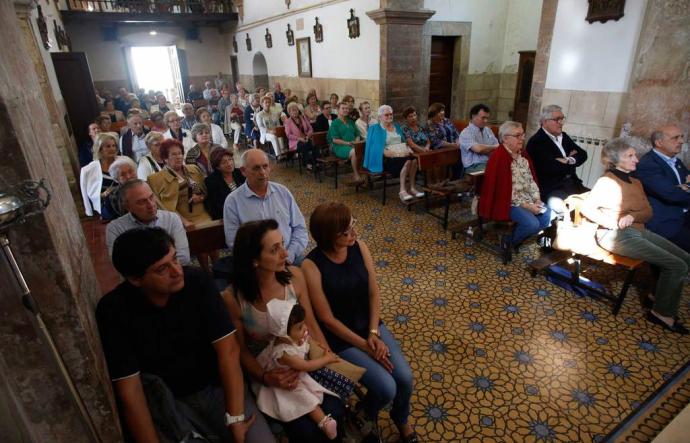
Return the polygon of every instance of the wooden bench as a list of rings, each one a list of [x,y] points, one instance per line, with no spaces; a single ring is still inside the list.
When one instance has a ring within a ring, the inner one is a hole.
[[[423,189],[425,193],[425,211],[437,219],[441,220],[444,231],[448,226],[448,221],[450,204],[452,195],[458,193],[453,191],[443,191],[429,187],[429,172],[441,169],[445,171],[445,177],[450,177],[452,166],[456,165],[460,160],[460,150],[453,147],[448,147],[415,154],[418,160],[418,166],[424,177],[424,182]],[[443,217],[431,211],[429,201],[431,196],[441,197],[444,201],[444,208]]]
[[[197,99],[192,101],[192,103],[195,110],[202,107],[206,107],[210,104],[209,103],[207,100],[203,99]]]
[[[565,251],[555,250],[543,256],[529,264],[531,274],[534,278],[540,271],[554,277],[567,280],[571,285],[576,286],[613,302],[612,314],[617,315],[632,283],[636,272],[645,262],[641,260],[615,254],[596,245],[596,240],[592,238],[592,245],[583,245],[583,250],[573,251]],[[585,258],[594,261],[625,269],[626,275],[620,292],[616,295],[607,290],[601,290],[590,285],[581,278],[582,262]],[[580,196],[572,196],[565,200],[574,213],[573,225],[578,226],[584,221],[580,211],[580,205],[583,200]],[[559,264],[566,260],[573,264],[574,270],[570,272],[569,278],[553,271],[551,267]],[[584,249],[592,249],[584,254]]]
[[[334,168],[334,188],[338,189],[338,172],[340,166],[345,166],[348,162],[348,160],[339,158],[331,152],[327,140],[327,132],[323,132],[325,139],[322,140],[320,135],[319,136],[318,145],[326,147],[321,152],[322,155],[316,161],[317,165],[315,174],[318,178],[319,182],[322,182],[321,176],[321,172],[325,173],[330,168]],[[316,145],[317,141],[316,134],[320,134],[322,133],[314,133],[314,142]],[[324,145],[321,145],[323,141]]]
[[[284,140],[285,146],[288,150],[281,153],[276,157],[276,161],[279,162],[283,160],[287,166],[288,161],[292,164],[293,161],[294,163],[296,151],[289,151],[289,144],[284,126],[277,126],[274,130],[274,134],[280,141],[280,139]],[[298,161],[300,172],[301,176],[301,162]]]
[[[314,132],[312,135],[312,142],[314,146],[319,152],[318,158],[314,160],[313,168],[313,172],[315,180],[321,181],[320,179],[319,166],[321,165],[318,160],[320,158],[325,157],[330,155],[328,142],[327,137],[328,131],[321,131],[319,132]]]
[[[226,249],[225,235],[224,231],[223,220],[216,220],[206,223],[200,224],[186,230],[187,238],[189,243],[190,255],[197,255],[200,253],[208,253],[212,251]]]
[[[377,173],[372,172],[363,166],[365,147],[366,143],[364,141],[353,143],[356,159],[356,163],[358,167],[358,171],[359,175],[366,178],[369,189],[372,190],[375,182],[382,181],[383,186],[382,189],[382,205],[385,205],[387,196],[386,191],[388,183],[388,179],[392,176],[384,170],[383,172]],[[355,190],[357,193],[360,187],[365,185],[355,185]]]

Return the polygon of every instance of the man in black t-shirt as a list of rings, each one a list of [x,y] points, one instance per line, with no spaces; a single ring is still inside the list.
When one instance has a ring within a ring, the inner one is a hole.
[[[239,347],[234,334],[235,330],[221,296],[207,277],[199,271],[182,268],[176,259],[173,239],[161,228],[141,228],[125,232],[115,240],[111,261],[126,280],[101,299],[97,306],[96,315],[104,351],[121,415],[131,436],[138,442],[155,442],[168,439],[179,441],[192,432],[200,433],[213,442],[243,442],[274,441],[266,423],[248,394],[245,399],[243,378],[239,360]]]

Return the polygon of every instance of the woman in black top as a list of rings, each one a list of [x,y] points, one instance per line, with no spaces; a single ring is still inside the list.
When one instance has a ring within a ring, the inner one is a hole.
[[[214,220],[223,219],[223,208],[226,197],[244,183],[245,179],[239,169],[235,169],[232,152],[226,149],[218,148],[212,151],[210,155],[210,161],[213,172],[205,178],[205,182],[207,190],[207,198],[203,201],[208,212]]]
[[[380,320],[380,297],[372,258],[368,248],[363,242],[357,240],[354,219],[349,208],[341,203],[332,202],[319,205],[314,211],[310,219],[310,231],[318,246],[307,255],[302,265],[315,315],[332,350],[345,360],[367,369],[361,380],[367,389],[367,395],[363,402],[363,409],[370,419],[375,421],[379,411],[392,400],[393,404],[390,415],[398,428],[403,442],[417,442],[417,436],[408,421],[410,410],[410,399],[413,388],[413,377],[411,369],[394,337]]]

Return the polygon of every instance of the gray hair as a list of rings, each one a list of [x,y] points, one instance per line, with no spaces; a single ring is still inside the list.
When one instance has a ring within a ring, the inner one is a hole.
[[[255,99],[259,97],[260,96],[256,93],[251,93],[247,95],[249,103],[253,102]]]
[[[111,165],[108,171],[110,175],[116,182],[121,170],[125,166],[131,166],[136,173],[137,166],[131,158],[124,156],[117,158]]]
[[[498,134],[499,142],[503,143],[506,135],[510,135],[507,133],[515,129],[522,129],[522,124],[518,122],[512,121],[506,121],[499,127]]]
[[[161,141],[164,139],[164,135],[162,133],[155,131],[151,131],[145,136],[144,141],[147,147],[149,147],[152,142],[157,141]]]
[[[540,124],[543,124],[544,121],[552,118],[552,114],[555,112],[562,112],[562,108],[560,106],[553,104],[546,106],[542,108],[539,119]]]
[[[627,137],[619,137],[611,140],[606,143],[601,152],[601,160],[604,166],[608,169],[615,168],[618,163],[619,163],[621,154],[631,148],[634,149],[629,138]]]
[[[145,181],[137,178],[129,181],[123,184],[118,188],[120,205],[125,208],[127,208],[127,199],[129,191],[135,187],[141,185],[147,185],[149,184]]]
[[[650,137],[651,145],[652,143],[652,148],[656,148],[656,142],[664,139],[665,135],[663,131],[657,129],[653,131]]]
[[[385,104],[383,105],[381,105],[378,109],[377,114],[380,118],[384,113],[385,111],[389,111],[393,114],[393,110],[391,106]]]
[[[192,126],[191,133],[192,138],[196,143],[196,137],[200,132],[205,131],[209,132],[210,135],[211,131],[211,127],[209,124],[205,123],[196,123]]]
[[[168,119],[172,116],[179,117],[176,111],[172,110],[171,111],[167,111],[164,115],[164,121],[167,125],[168,123]]]
[[[629,142],[630,147],[634,148],[636,152],[637,157],[640,158],[648,153],[653,147],[653,145],[650,145],[650,140],[642,137],[636,136],[630,136],[625,139]]]
[[[103,144],[106,140],[112,140],[115,144],[117,148],[118,143],[118,139],[115,134],[108,132],[104,132],[106,133],[101,133],[97,135],[96,139],[93,146],[93,156],[94,160],[100,160],[100,151]]]

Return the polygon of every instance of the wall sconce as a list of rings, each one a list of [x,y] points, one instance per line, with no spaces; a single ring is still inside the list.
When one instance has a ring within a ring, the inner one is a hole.
[[[248,33],[246,33],[246,40],[245,40],[247,51],[251,51],[252,49],[252,45],[251,40]]]
[[[291,28],[290,24],[288,24],[286,34],[288,46],[294,46],[295,42],[294,37],[294,33],[292,29]]]
[[[349,32],[349,39],[358,38],[360,35],[360,29],[359,18],[354,16],[354,9],[350,9],[350,17],[347,21],[347,25]]]
[[[266,30],[265,39],[267,48],[272,48],[272,37],[270,33],[268,28],[266,28]]]
[[[236,39],[236,35],[233,35],[232,45],[233,47],[234,52],[237,53],[238,51],[238,44]]]
[[[315,17],[315,24],[313,28],[316,42],[319,43],[323,42],[323,27],[319,22],[319,21],[318,17]]]

